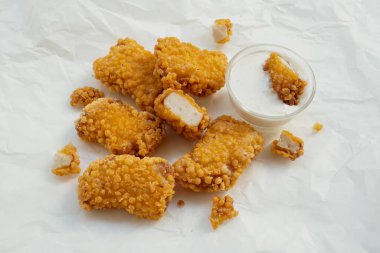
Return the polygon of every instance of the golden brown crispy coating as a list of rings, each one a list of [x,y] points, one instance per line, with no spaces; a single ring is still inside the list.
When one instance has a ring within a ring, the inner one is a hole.
[[[263,145],[263,137],[251,126],[244,122],[236,120],[229,116],[224,115],[219,117],[213,121],[202,138],[195,146],[191,152],[186,154],[174,163],[173,167],[175,171],[176,178],[183,187],[188,188],[196,192],[204,191],[209,192],[213,192],[221,190],[228,190],[233,186],[240,175],[247,166],[262,149]]]
[[[130,95],[142,109],[153,112],[154,100],[162,90],[162,85],[153,73],[156,61],[154,55],[145,49],[135,41],[127,37],[125,40],[119,39],[116,45],[111,48],[108,55],[102,58],[97,59],[93,64],[93,68],[96,78],[100,80],[104,85],[115,91]]]
[[[211,212],[209,219],[214,230],[216,230],[220,224],[227,220],[231,219],[235,217],[240,213],[234,209],[233,202],[233,198],[228,195],[227,195],[223,198],[224,197],[219,197],[217,196],[213,197],[213,204]]]
[[[283,156],[285,158],[289,158],[290,160],[294,160],[299,157],[303,155],[304,151],[304,144],[303,140],[298,137],[295,136],[291,133],[289,131],[283,130],[280,136],[280,140],[273,140],[271,149],[273,153]]]
[[[65,175],[76,174],[80,173],[80,168],[79,166],[80,162],[76,147],[72,144],[67,144],[67,145],[57,152],[55,156],[52,172],[56,175],[63,176]]]
[[[157,59],[156,64],[155,73],[160,79],[164,88],[182,89],[191,93],[197,96],[207,96],[215,92],[223,87],[225,82],[225,73],[227,65],[227,58],[224,53],[216,51],[201,50],[197,47],[189,43],[184,43],[173,37],[159,38],[155,48],[155,55]]]
[[[165,159],[157,157],[146,157],[142,159],[129,155],[108,155],[102,160],[100,159],[92,162],[84,173],[79,179],[78,192],[78,197],[80,205],[83,209],[89,211],[93,209],[121,208],[138,217],[156,220],[162,217],[174,193],[174,182],[173,171],[170,165]]]
[[[232,34],[232,27],[233,25],[230,19],[217,19],[214,21],[213,30],[213,34],[214,40],[218,43],[223,44],[229,41]]]
[[[200,136],[210,123],[210,117],[204,107],[200,107],[194,100],[193,98],[186,94],[181,90],[176,90],[169,88],[162,93],[155,101],[155,111],[157,116],[164,120],[170,125],[171,125],[176,132],[183,135],[185,138],[192,139],[196,139],[200,137]],[[179,115],[172,111],[170,106],[173,106],[173,102],[165,103],[169,95],[175,95],[171,93],[176,93],[178,98],[174,98],[177,100],[180,98],[183,101],[175,101],[178,105],[176,107],[177,111],[181,112]],[[187,123],[181,118],[181,114],[184,116],[187,116],[187,121],[193,120],[196,124]],[[190,107],[190,110],[194,110],[198,113],[193,113],[186,107]],[[181,105],[177,102],[181,102],[185,101],[185,105],[183,104]],[[198,120],[193,118],[198,118]]]
[[[115,154],[128,154],[142,156],[146,156],[156,148],[162,140],[165,133],[164,125],[161,119],[148,112],[139,112],[132,107],[119,100],[108,98],[100,98],[85,107],[80,117],[76,122],[76,129],[79,136],[86,141],[97,142],[101,144]]]
[[[273,52],[267,60],[263,68],[264,70],[268,72],[271,82],[273,90],[277,93],[278,97],[285,103],[289,105],[298,105],[300,100],[300,96],[303,94],[304,90],[307,85],[307,82],[301,79],[298,74],[291,69],[281,58],[278,54]]]
[[[78,88],[72,92],[71,96],[70,97],[71,101],[70,102],[71,106],[85,106],[90,103],[99,98],[100,98],[104,97],[104,93],[101,91],[95,88],[87,86],[79,88]]]
[[[313,126],[313,130],[317,132],[321,131],[323,128],[324,127],[323,124],[322,124],[318,122],[316,122]]]

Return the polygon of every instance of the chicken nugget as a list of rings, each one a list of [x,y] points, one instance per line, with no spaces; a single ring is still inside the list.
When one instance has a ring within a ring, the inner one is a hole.
[[[205,108],[197,105],[193,98],[186,94],[181,90],[176,90],[169,88],[156,98],[155,103],[155,111],[157,116],[164,120],[170,125],[171,125],[176,132],[183,135],[186,138],[191,139],[195,139],[200,137],[204,130],[210,123],[210,117],[207,113]]]
[[[156,220],[162,217],[174,193],[174,179],[172,167],[165,159],[157,157],[146,157],[142,159],[129,155],[109,155],[102,159],[97,160],[91,163],[84,173],[79,179],[78,190],[78,197],[80,206],[85,210],[89,211],[93,209],[119,208],[124,209],[129,213],[141,218]]]
[[[213,204],[211,212],[209,219],[212,226],[215,231],[221,223],[222,224],[225,221],[231,219],[235,217],[240,213],[234,209],[233,202],[233,198],[228,195],[227,195],[223,198],[224,197],[219,197],[217,196],[213,197]]]
[[[76,147],[72,144],[71,143],[66,145],[61,149],[62,150],[57,151],[54,157],[54,160],[52,168],[52,172],[53,174],[61,176],[80,173],[80,168],[79,166],[80,162]]]
[[[108,98],[100,98],[85,107],[80,117],[76,122],[76,129],[78,134],[83,140],[93,142],[98,142],[108,149],[114,154],[128,154],[142,156],[146,156],[156,148],[161,142],[165,133],[163,121],[154,115],[148,112],[139,112],[132,107],[119,100]]]
[[[300,96],[303,94],[304,90],[307,85],[307,82],[301,79],[298,74],[294,71],[286,61],[276,53],[272,52],[263,67],[264,71],[268,72],[272,86],[272,88],[277,94],[279,99],[281,99],[285,104],[292,105],[298,105],[300,100]]]
[[[213,121],[201,139],[195,146],[191,152],[184,155],[173,164],[177,181],[184,187],[197,192],[203,191],[208,192],[212,192],[230,189],[234,184],[243,171],[258,153],[262,150],[263,144],[263,139],[262,135],[255,131],[254,128],[245,122],[236,120],[229,116],[223,115]]]
[[[232,28],[233,24],[231,23],[230,19],[216,19],[212,28],[214,40],[218,43],[223,44],[229,41],[232,34]]]
[[[290,160],[294,160],[303,155],[304,151],[304,144],[303,140],[298,137],[295,136],[291,133],[289,131],[283,130],[280,136],[280,140],[273,140],[271,149],[273,153],[283,156],[285,158],[289,158]]]
[[[173,37],[159,38],[154,52],[157,59],[154,73],[159,77],[164,88],[182,89],[196,96],[207,96],[215,92],[223,87],[225,82],[225,75],[227,64],[227,58],[224,53],[216,51],[201,50],[197,47],[189,43],[183,43],[178,39]]]
[[[155,66],[156,60],[153,54],[145,49],[135,41],[129,38],[123,39],[119,39],[116,45],[111,47],[108,55],[94,61],[93,66],[95,77],[101,81],[106,86],[115,91],[130,95],[135,100],[137,105],[143,109],[148,111],[153,112],[154,100],[162,90],[162,86],[157,77],[153,73]]]
[[[70,102],[71,106],[85,106],[97,99],[100,98],[104,97],[104,93],[101,91],[95,88],[87,86],[79,88],[78,88],[72,92],[72,93],[70,97],[71,101]]]

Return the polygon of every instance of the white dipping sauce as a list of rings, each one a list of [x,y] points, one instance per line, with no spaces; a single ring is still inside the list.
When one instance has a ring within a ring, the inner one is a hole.
[[[264,51],[246,55],[236,62],[231,70],[229,83],[231,91],[242,107],[252,112],[266,116],[280,116],[289,114],[296,111],[307,101],[307,97],[310,95],[311,87],[307,78],[305,66],[300,62],[295,59],[287,57],[286,55],[280,55],[290,66],[293,70],[299,74],[302,79],[308,82],[303,95],[301,96],[299,105],[290,106],[284,103],[278,98],[277,93],[272,90],[270,80],[268,74],[263,70],[263,66],[268,58],[269,58],[270,52]]]

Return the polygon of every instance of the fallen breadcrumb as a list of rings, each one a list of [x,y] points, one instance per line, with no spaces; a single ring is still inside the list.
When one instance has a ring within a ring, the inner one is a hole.
[[[272,143],[272,152],[279,155],[283,156],[285,158],[289,158],[290,160],[294,160],[299,157],[303,155],[304,151],[303,146],[304,148],[304,144],[303,140],[298,137],[295,136],[291,133],[285,130],[283,130],[280,136],[280,140],[274,140]]]
[[[189,139],[194,139],[199,138],[210,122],[210,116],[206,113],[206,108],[198,106],[193,98],[186,94],[181,90],[176,90],[169,88],[162,93],[155,101],[155,109],[156,115],[167,122],[178,133]]]
[[[184,200],[178,200],[177,203],[178,208],[179,207],[183,207],[185,204]]]
[[[154,100],[162,90],[162,86],[157,77],[153,75],[156,60],[153,54],[145,49],[135,41],[129,38],[123,39],[119,39],[116,45],[111,47],[108,55],[102,58],[97,59],[93,64],[93,68],[96,78],[100,80],[104,85],[115,91],[120,92],[125,95],[127,94],[132,96],[138,106],[147,111],[153,112]]]
[[[234,209],[233,202],[233,198],[228,195],[227,195],[223,198],[224,197],[219,197],[217,196],[213,197],[213,204],[211,214],[209,218],[209,219],[214,230],[216,230],[220,224],[227,220],[231,219],[237,216],[239,212]]]
[[[80,173],[80,168],[79,166],[80,162],[76,147],[72,144],[68,144],[65,146],[60,150],[56,152],[52,168],[52,172],[53,174],[61,176]]]
[[[165,133],[163,121],[154,115],[148,112],[139,112],[132,107],[119,100],[108,98],[100,98],[85,107],[80,117],[76,122],[76,129],[79,136],[83,139],[87,141],[100,143],[108,149],[114,154],[128,154],[141,156],[145,156],[154,150],[161,142]]]
[[[223,44],[229,41],[232,34],[232,28],[233,24],[231,23],[230,19],[216,19],[212,28],[214,40],[218,43]]]
[[[196,192],[204,191],[209,192],[213,192],[221,190],[228,190],[233,186],[240,175],[257,154],[262,150],[263,144],[263,137],[251,126],[245,122],[236,120],[229,116],[224,115],[219,117],[213,121],[201,139],[195,146],[191,152],[186,154],[174,163],[174,167],[176,179],[183,187],[188,188]]]
[[[264,65],[263,69],[268,72],[271,82],[272,88],[277,94],[280,99],[285,103],[289,105],[298,105],[300,101],[300,97],[303,93],[306,86],[307,86],[307,82],[301,79],[297,73],[293,71],[287,62],[283,59],[276,53],[272,52]]]
[[[323,128],[324,127],[323,124],[322,124],[318,122],[317,122],[313,125],[313,129],[317,132],[321,131]]]
[[[154,73],[159,77],[164,88],[182,89],[191,93],[197,96],[207,96],[215,92],[223,87],[225,82],[225,73],[227,65],[227,58],[224,53],[216,51],[201,50],[197,47],[189,43],[183,43],[178,39],[173,37],[159,38],[158,42],[155,46],[156,65]]]
[[[173,171],[170,165],[165,159],[157,157],[146,157],[142,159],[129,155],[109,155],[102,159],[97,160],[91,163],[84,173],[79,179],[78,190],[78,197],[80,206],[85,210],[89,211],[93,209],[120,208],[124,209],[129,213],[141,218],[156,220],[162,217],[174,193],[174,182]]]
[[[104,97],[104,93],[96,88],[86,86],[84,87],[78,88],[72,92],[71,96],[70,97],[70,102],[71,106],[85,106],[97,99],[100,98]]]

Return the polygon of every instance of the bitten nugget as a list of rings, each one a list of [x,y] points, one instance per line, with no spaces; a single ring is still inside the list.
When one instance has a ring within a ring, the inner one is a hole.
[[[230,19],[216,19],[212,28],[214,40],[218,43],[223,44],[229,41],[230,41],[230,37],[232,34],[232,28],[233,24],[231,23]]]
[[[165,120],[168,124],[172,126],[177,133],[181,134],[185,137],[189,139],[195,139],[200,137],[205,128],[209,125],[210,121],[210,117],[207,113],[205,108],[197,105],[193,98],[186,94],[181,90],[176,90],[169,88],[162,93],[155,101],[155,109],[156,115]]]
[[[280,136],[280,140],[274,140],[272,143],[272,147],[271,149],[273,153],[283,156],[285,158],[289,158],[290,160],[294,160],[302,155],[303,155],[304,151],[303,146],[304,148],[304,144],[303,140],[295,136],[289,132],[285,130],[283,130]]]
[[[146,157],[142,159],[129,155],[108,155],[102,160],[100,159],[92,162],[84,173],[79,179],[78,192],[79,204],[85,210],[89,211],[93,209],[120,208],[124,209],[129,213],[141,218],[156,220],[162,217],[174,193],[174,182],[173,171],[170,165],[165,159],[156,157]]]
[[[264,70],[268,72],[272,86],[273,90],[277,93],[278,97],[285,103],[289,105],[298,105],[300,100],[300,96],[303,94],[304,90],[307,85],[307,82],[301,79],[298,74],[294,71],[292,69],[286,61],[281,58],[278,54],[273,52],[267,60],[263,68]]]
[[[146,156],[156,148],[162,140],[165,132],[163,121],[154,115],[148,112],[139,112],[132,107],[119,100],[108,98],[100,98],[85,107],[80,117],[76,122],[76,129],[79,136],[86,141],[97,142],[101,144],[115,154],[128,154],[142,156]]]
[[[66,144],[68,145],[64,146],[61,150],[57,151],[54,157],[54,160],[52,168],[52,172],[56,175],[62,176],[71,174],[75,174],[80,173],[80,168],[79,166],[80,162],[76,147],[72,144]]]
[[[164,88],[182,89],[197,96],[207,96],[215,92],[223,87],[225,82],[225,73],[227,65],[227,58],[224,53],[216,51],[201,50],[197,47],[189,43],[183,43],[178,39],[173,37],[159,38],[155,48],[155,55],[157,59],[154,73],[159,77]]]
[[[323,128],[324,127],[323,124],[322,124],[318,122],[316,122],[313,126],[313,130],[315,130],[317,132],[321,131]]]
[[[142,109],[153,112],[154,100],[162,90],[162,86],[157,77],[153,75],[156,61],[154,55],[150,52],[146,50],[134,40],[127,38],[125,40],[119,39],[116,45],[111,48],[108,55],[102,58],[97,59],[93,64],[93,68],[96,78],[100,80],[104,85],[115,91],[130,95]]]
[[[228,190],[233,186],[240,175],[247,166],[262,149],[263,145],[263,137],[251,126],[245,122],[236,120],[229,116],[224,115],[219,117],[213,121],[199,142],[195,146],[191,152],[186,154],[174,163],[174,167],[176,179],[183,187],[188,188],[196,192],[204,191],[209,192],[213,192],[221,190]]]
[[[70,95],[71,100],[70,102],[71,106],[85,106],[90,103],[99,98],[100,98],[104,97],[104,93],[96,88],[86,86],[84,87],[78,88],[72,92],[71,97]]]
[[[213,204],[211,212],[209,219],[214,230],[216,230],[220,224],[227,220],[231,219],[237,216],[239,212],[234,209],[233,205],[233,201],[232,197],[228,196],[223,197],[225,198],[216,196],[213,199]]]

